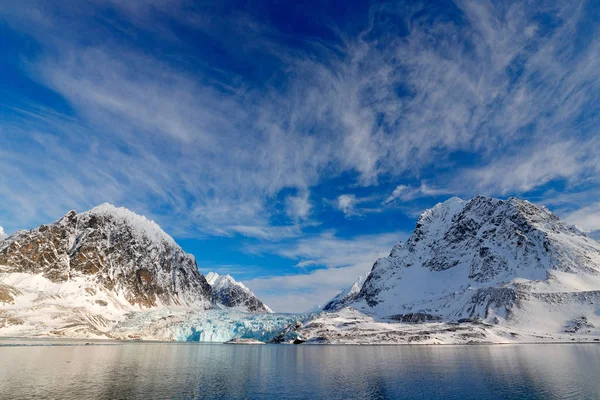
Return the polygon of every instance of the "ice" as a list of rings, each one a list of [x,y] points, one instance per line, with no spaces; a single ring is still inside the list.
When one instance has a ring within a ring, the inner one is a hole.
[[[315,314],[255,314],[229,310],[215,310],[192,312],[180,312],[165,309],[154,311],[135,313],[117,327],[111,334],[123,339],[132,338],[146,340],[169,340],[195,342],[213,342],[222,343],[237,338],[255,339],[265,342],[269,342],[289,327],[313,318]]]

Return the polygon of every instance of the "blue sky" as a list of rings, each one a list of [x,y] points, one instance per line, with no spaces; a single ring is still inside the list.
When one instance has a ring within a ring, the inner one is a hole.
[[[0,3],[0,225],[9,233],[57,219],[71,209],[82,211],[104,202],[127,207],[156,221],[188,251],[196,256],[201,272],[229,273],[245,283],[277,311],[301,311],[324,301],[369,269],[376,258],[387,254],[394,243],[409,236],[421,211],[452,196],[470,198],[479,193],[499,197],[518,196],[545,205],[568,221],[591,233],[600,229],[600,120],[600,3],[591,1],[553,1],[301,2],[202,2],[182,0],[118,1],[114,0],[66,1],[26,0]]]

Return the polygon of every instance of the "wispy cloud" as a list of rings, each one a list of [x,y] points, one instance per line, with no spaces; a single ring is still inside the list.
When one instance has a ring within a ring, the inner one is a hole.
[[[290,196],[286,197],[286,213],[291,219],[296,220],[303,220],[309,217],[310,212],[312,208],[312,205],[309,198],[309,191],[304,191],[303,193],[295,196]]]
[[[395,243],[406,238],[408,234],[404,232],[364,235],[346,239],[338,237],[332,232],[325,232],[317,236],[300,239],[284,246],[278,245],[261,245],[248,247],[247,251],[256,254],[265,252],[274,253],[294,261],[297,267],[301,268],[318,266],[323,267],[307,273],[299,273],[290,275],[266,277],[249,280],[246,284],[269,303],[270,300],[277,311],[307,310],[317,304],[322,304],[347,286],[351,285],[357,277],[369,271],[375,261],[379,258],[388,255]]]
[[[596,202],[567,214],[563,218],[565,221],[576,226],[583,231],[588,233],[592,233],[592,236],[597,237],[598,233],[600,233],[600,202]]]
[[[377,213],[382,211],[381,207],[377,204],[373,205],[372,203],[377,201],[380,197],[376,195],[372,196],[358,197],[353,194],[341,194],[336,199],[332,200],[323,199],[325,203],[342,212],[347,219],[355,217],[362,217],[370,213]]]
[[[343,212],[346,217],[349,217],[355,215],[359,215],[355,208],[357,203],[357,199],[355,195],[349,194],[341,194],[336,200],[336,206],[339,210]]]
[[[526,192],[553,180],[561,179],[574,184],[596,174],[600,171],[600,160],[592,155],[600,150],[600,141],[593,139],[580,141],[568,140],[552,143],[547,143],[543,146],[529,147],[513,155],[501,156],[487,166],[470,170],[459,177],[460,182],[455,182],[457,186],[468,185],[482,191],[501,194]]]
[[[127,206],[156,220],[175,236],[238,235],[281,244],[267,249],[302,265],[323,265],[327,268],[307,274],[334,283],[337,272],[350,282],[375,260],[374,248],[391,247],[359,237],[356,242],[323,235],[306,237],[307,227],[319,232],[332,227],[320,224],[331,210],[313,199],[322,198],[348,218],[367,217],[371,211],[392,212],[386,205],[409,203],[412,211],[440,195],[521,194],[560,180],[569,189],[598,175],[600,146],[596,117],[600,95],[600,45],[597,22],[589,17],[593,2],[530,1],[526,2],[456,1],[441,12],[428,2],[374,2],[361,29],[346,30],[329,18],[316,18],[330,37],[309,36],[294,38],[248,9],[237,9],[226,2],[209,4],[182,0],[155,0],[147,2],[91,1],[72,6],[71,2],[27,0],[0,4],[3,28],[19,32],[36,51],[8,61],[43,91],[38,97],[22,92],[0,97],[0,219],[8,231],[55,219],[70,208],[84,209],[105,201]],[[399,182],[422,182],[413,186],[388,187]],[[341,246],[351,257],[338,253],[333,246]],[[299,273],[294,282],[313,279]],[[292,238],[299,238],[296,248],[286,243]],[[310,246],[324,252],[311,254]]]
[[[386,205],[399,201],[408,201],[423,197],[430,197],[444,195],[452,193],[452,191],[445,189],[438,189],[430,187],[425,183],[423,181],[419,187],[414,187],[407,185],[398,185],[394,190],[391,195],[384,200],[383,204]]]
[[[257,87],[228,72],[206,75],[147,54],[113,34],[93,43],[77,40],[78,18],[95,12],[92,6],[82,6],[68,23],[35,1],[20,13],[4,6],[8,21],[18,29],[34,17],[47,21],[31,30],[45,52],[28,64],[31,76],[64,97],[82,120],[89,141],[97,144],[84,155],[72,153],[70,162],[85,169],[43,178],[34,183],[59,200],[56,182],[67,179],[81,186],[82,174],[89,175],[84,187],[103,184],[107,200],[118,202],[132,198],[131,192],[157,196],[178,214],[193,215],[196,229],[216,234],[239,231],[233,227],[267,226],[275,209],[269,207],[279,190],[297,187],[301,195],[287,198],[285,214],[300,221],[309,214],[308,188],[343,171],[356,171],[358,184],[376,185],[382,175],[411,175],[448,157],[454,151],[474,152],[490,162],[463,172],[491,194],[534,188],[556,178],[573,179],[598,171],[591,167],[595,146],[582,146],[559,163],[566,133],[581,134],[588,126],[579,117],[598,95],[599,43],[574,47],[578,24],[585,16],[585,3],[556,5],[459,1],[456,11],[464,16],[453,21],[420,12],[424,6],[416,3],[378,4],[371,8],[369,25],[356,37],[338,31],[338,41],[329,47],[307,41],[304,48],[284,47],[276,31],[253,20],[253,16],[236,14],[244,22],[239,29],[261,42],[261,50],[253,46],[245,50],[269,55],[284,67],[283,75],[273,77],[286,81],[286,85]],[[190,28],[215,37],[218,27],[193,10],[184,15],[185,3],[156,1],[141,6],[104,3],[103,7],[115,7],[135,26],[166,36],[166,24],[158,17],[178,17]],[[64,140],[68,117],[53,114],[54,126],[38,126],[37,137],[49,147],[53,130]],[[416,199],[432,190],[424,184],[419,188],[406,188],[394,198]],[[104,151],[131,167],[130,172],[109,169]],[[31,132],[31,122],[23,119],[17,124],[12,120],[3,130]],[[338,197],[338,204],[348,216],[357,202],[350,197]],[[60,202],[81,205],[94,201],[82,188],[83,199]],[[23,197],[10,196],[8,207],[20,208]],[[540,14],[558,22],[551,26],[541,26]],[[501,166],[517,163],[517,174],[508,174]],[[107,149],[109,143],[121,143],[121,152]],[[7,190],[23,192],[22,186],[12,183]],[[396,24],[403,25],[407,32],[398,36]],[[451,190],[468,191],[459,181]],[[575,149],[580,142],[575,140],[566,143]],[[528,151],[514,152],[515,145]]]

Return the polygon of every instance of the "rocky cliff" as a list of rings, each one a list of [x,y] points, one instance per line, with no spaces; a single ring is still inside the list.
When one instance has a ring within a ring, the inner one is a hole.
[[[193,256],[187,254],[155,223],[126,209],[104,204],[89,211],[78,214],[73,210],[56,222],[28,231],[20,231],[9,237],[0,244],[0,264],[5,272],[37,274],[55,283],[67,282],[76,278],[85,278],[93,286],[98,286],[122,296],[131,304],[146,308],[161,305],[195,305],[209,309],[212,299],[211,287],[199,271]]]

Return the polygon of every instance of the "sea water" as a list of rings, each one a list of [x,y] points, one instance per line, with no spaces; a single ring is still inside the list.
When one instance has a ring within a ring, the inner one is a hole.
[[[0,399],[7,399],[350,399],[600,399],[600,344],[491,345],[463,346],[345,346],[323,345],[240,345],[181,343],[107,342],[2,340],[0,344]]]

